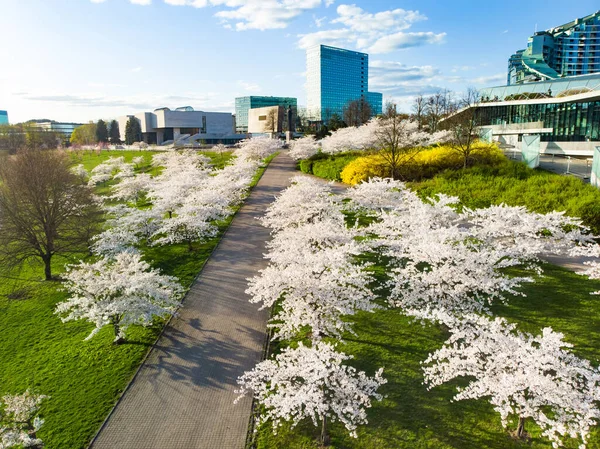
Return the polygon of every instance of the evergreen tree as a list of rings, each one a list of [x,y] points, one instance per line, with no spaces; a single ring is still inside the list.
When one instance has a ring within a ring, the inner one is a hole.
[[[139,121],[134,117],[130,117],[127,122],[125,132],[125,143],[128,145],[141,141],[141,127]]]
[[[118,122],[116,120],[112,120],[110,124],[110,142],[113,144],[120,144],[121,142],[120,135],[120,131]]]
[[[107,143],[108,141],[108,131],[106,123],[101,119],[97,121],[96,130],[96,140],[100,143]]]

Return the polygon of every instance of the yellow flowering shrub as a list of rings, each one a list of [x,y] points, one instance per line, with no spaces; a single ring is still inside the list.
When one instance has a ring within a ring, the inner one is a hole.
[[[373,177],[389,177],[389,169],[386,168],[386,161],[379,155],[376,154],[358,158],[352,161],[345,166],[340,175],[342,182],[350,185],[354,185]]]
[[[417,152],[408,162],[401,164],[400,175],[403,180],[410,181],[433,177],[442,170],[461,168],[463,164],[463,155],[447,144]],[[347,184],[354,185],[373,177],[390,177],[390,166],[380,154],[375,154],[358,158],[347,164],[341,172],[341,181]],[[497,165],[505,160],[505,156],[497,146],[477,141],[473,146],[469,158],[469,165]]]

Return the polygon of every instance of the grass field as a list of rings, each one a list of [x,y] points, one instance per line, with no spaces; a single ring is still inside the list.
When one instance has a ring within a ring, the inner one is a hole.
[[[332,424],[332,449],[382,449],[386,448],[417,449],[425,448],[438,449],[549,449],[553,446],[540,436],[537,428],[528,420],[526,427],[532,438],[526,441],[516,441],[501,426],[499,416],[485,400],[451,402],[456,384],[448,384],[428,391],[422,384],[423,378],[420,362],[442,345],[447,336],[439,326],[419,324],[401,315],[398,310],[385,309],[374,313],[360,313],[354,317],[356,336],[347,335],[340,349],[356,357],[351,364],[371,375],[380,367],[384,367],[384,377],[389,380],[379,391],[386,396],[383,401],[374,403],[368,414],[369,424],[359,428],[357,440],[349,437],[342,425]],[[527,297],[512,297],[508,304],[494,307],[494,313],[517,323],[521,330],[537,333],[544,327],[550,326],[566,335],[566,340],[575,345],[575,352],[597,366],[600,358],[600,297],[588,294],[600,287],[600,281],[591,281],[556,266],[545,265],[545,275],[523,289]],[[262,449],[289,448],[317,448],[318,429],[307,423],[303,423],[294,429],[283,427],[275,436],[268,424],[262,427],[257,434],[257,447]],[[596,428],[588,449],[600,449],[600,429]],[[576,444],[568,444],[567,448],[577,448]]]
[[[112,329],[106,328],[90,341],[83,341],[94,326],[85,322],[62,323],[54,313],[55,304],[67,298],[57,282],[41,282],[44,270],[41,266],[29,266],[16,276],[22,280],[2,278],[0,282],[0,393],[20,393],[28,388],[37,393],[51,396],[42,404],[41,413],[46,422],[38,434],[48,449],[83,449],[97,430],[159,334],[164,323],[158,322],[151,328],[130,327],[127,344],[113,345]],[[193,252],[189,252],[186,244],[144,248],[144,254],[147,261],[167,274],[175,276],[188,288],[220,239],[216,238],[203,244],[195,244]],[[123,152],[110,151],[98,155],[90,153],[74,156],[74,163],[82,163],[89,169],[111,156],[125,156],[126,160],[142,154],[149,163],[152,153],[135,151]],[[59,274],[67,261],[56,259],[53,270]],[[231,218],[220,224],[221,235],[230,223]],[[225,162],[216,155],[215,165]],[[262,174],[262,169],[255,178],[254,185]]]
[[[441,327],[434,325],[424,326],[405,317],[397,310],[387,308],[373,313],[360,313],[353,318],[356,336],[346,335],[341,350],[354,356],[353,365],[371,375],[380,367],[384,367],[384,377],[389,380],[379,391],[386,396],[383,401],[374,403],[368,414],[369,424],[359,428],[357,440],[350,437],[340,424],[332,424],[332,449],[526,449],[549,449],[553,446],[540,435],[539,429],[529,420],[525,426],[531,437],[527,440],[516,440],[501,427],[499,415],[486,400],[451,402],[458,382],[441,386],[428,391],[423,384],[421,362],[432,352],[441,347],[448,335]],[[529,169],[521,164],[508,161],[506,165],[494,169],[478,167],[446,173],[410,186],[425,197],[440,192],[458,196],[469,207],[483,207],[504,202],[515,205],[524,205],[541,213],[563,208],[573,215],[580,215],[585,203],[600,207],[600,194],[576,179]],[[591,280],[556,266],[545,264],[543,277],[536,277],[536,282],[523,287],[526,297],[511,297],[507,304],[493,306],[494,313],[518,324],[520,330],[535,333],[548,326],[565,334],[565,340],[575,345],[573,351],[596,366],[600,365],[600,296],[589,295],[600,287],[600,281]],[[294,449],[316,448],[320,430],[309,422],[303,422],[293,429],[286,425],[275,434],[267,423],[256,434],[257,447],[261,449],[289,448]],[[595,426],[587,449],[600,449],[600,428]],[[578,446],[573,440],[565,446],[572,449]],[[512,275],[524,275],[523,271],[512,269]]]

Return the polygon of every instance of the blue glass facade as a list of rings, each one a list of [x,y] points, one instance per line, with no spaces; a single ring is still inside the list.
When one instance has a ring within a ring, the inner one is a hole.
[[[600,73],[600,11],[593,14],[546,31],[536,33],[528,39],[527,49],[516,51],[509,60],[508,69],[508,85],[556,79],[563,77]]]
[[[372,113],[374,116],[383,114],[383,97],[382,93],[372,92],[368,92],[366,97],[371,107]]]
[[[294,111],[295,116],[297,112],[297,99],[290,97],[257,96],[256,96],[249,96],[245,97],[239,97],[235,99],[236,128],[236,132],[241,133],[248,133],[248,111],[251,109],[273,106],[281,106],[285,108],[291,106]]]
[[[4,125],[9,124],[7,111],[3,110],[0,110],[0,125]]]
[[[365,97],[371,104],[374,114],[381,113],[381,94],[368,92],[368,54],[329,46],[319,45],[307,49],[307,98],[309,114],[314,120],[327,122],[332,115],[336,114],[342,117],[344,108],[349,102]]]

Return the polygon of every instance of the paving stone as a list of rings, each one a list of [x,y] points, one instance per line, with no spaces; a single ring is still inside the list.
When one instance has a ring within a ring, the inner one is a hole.
[[[266,333],[267,311],[259,311],[257,305],[248,303],[247,280],[267,265],[263,255],[270,232],[257,219],[273,201],[276,194],[289,185],[290,177],[295,174],[295,163],[285,152],[273,160],[241,209],[186,297],[177,317],[172,320],[90,447],[96,449],[240,449],[244,447],[251,408],[251,398],[247,397],[234,405],[237,378],[256,364],[261,359]]]

